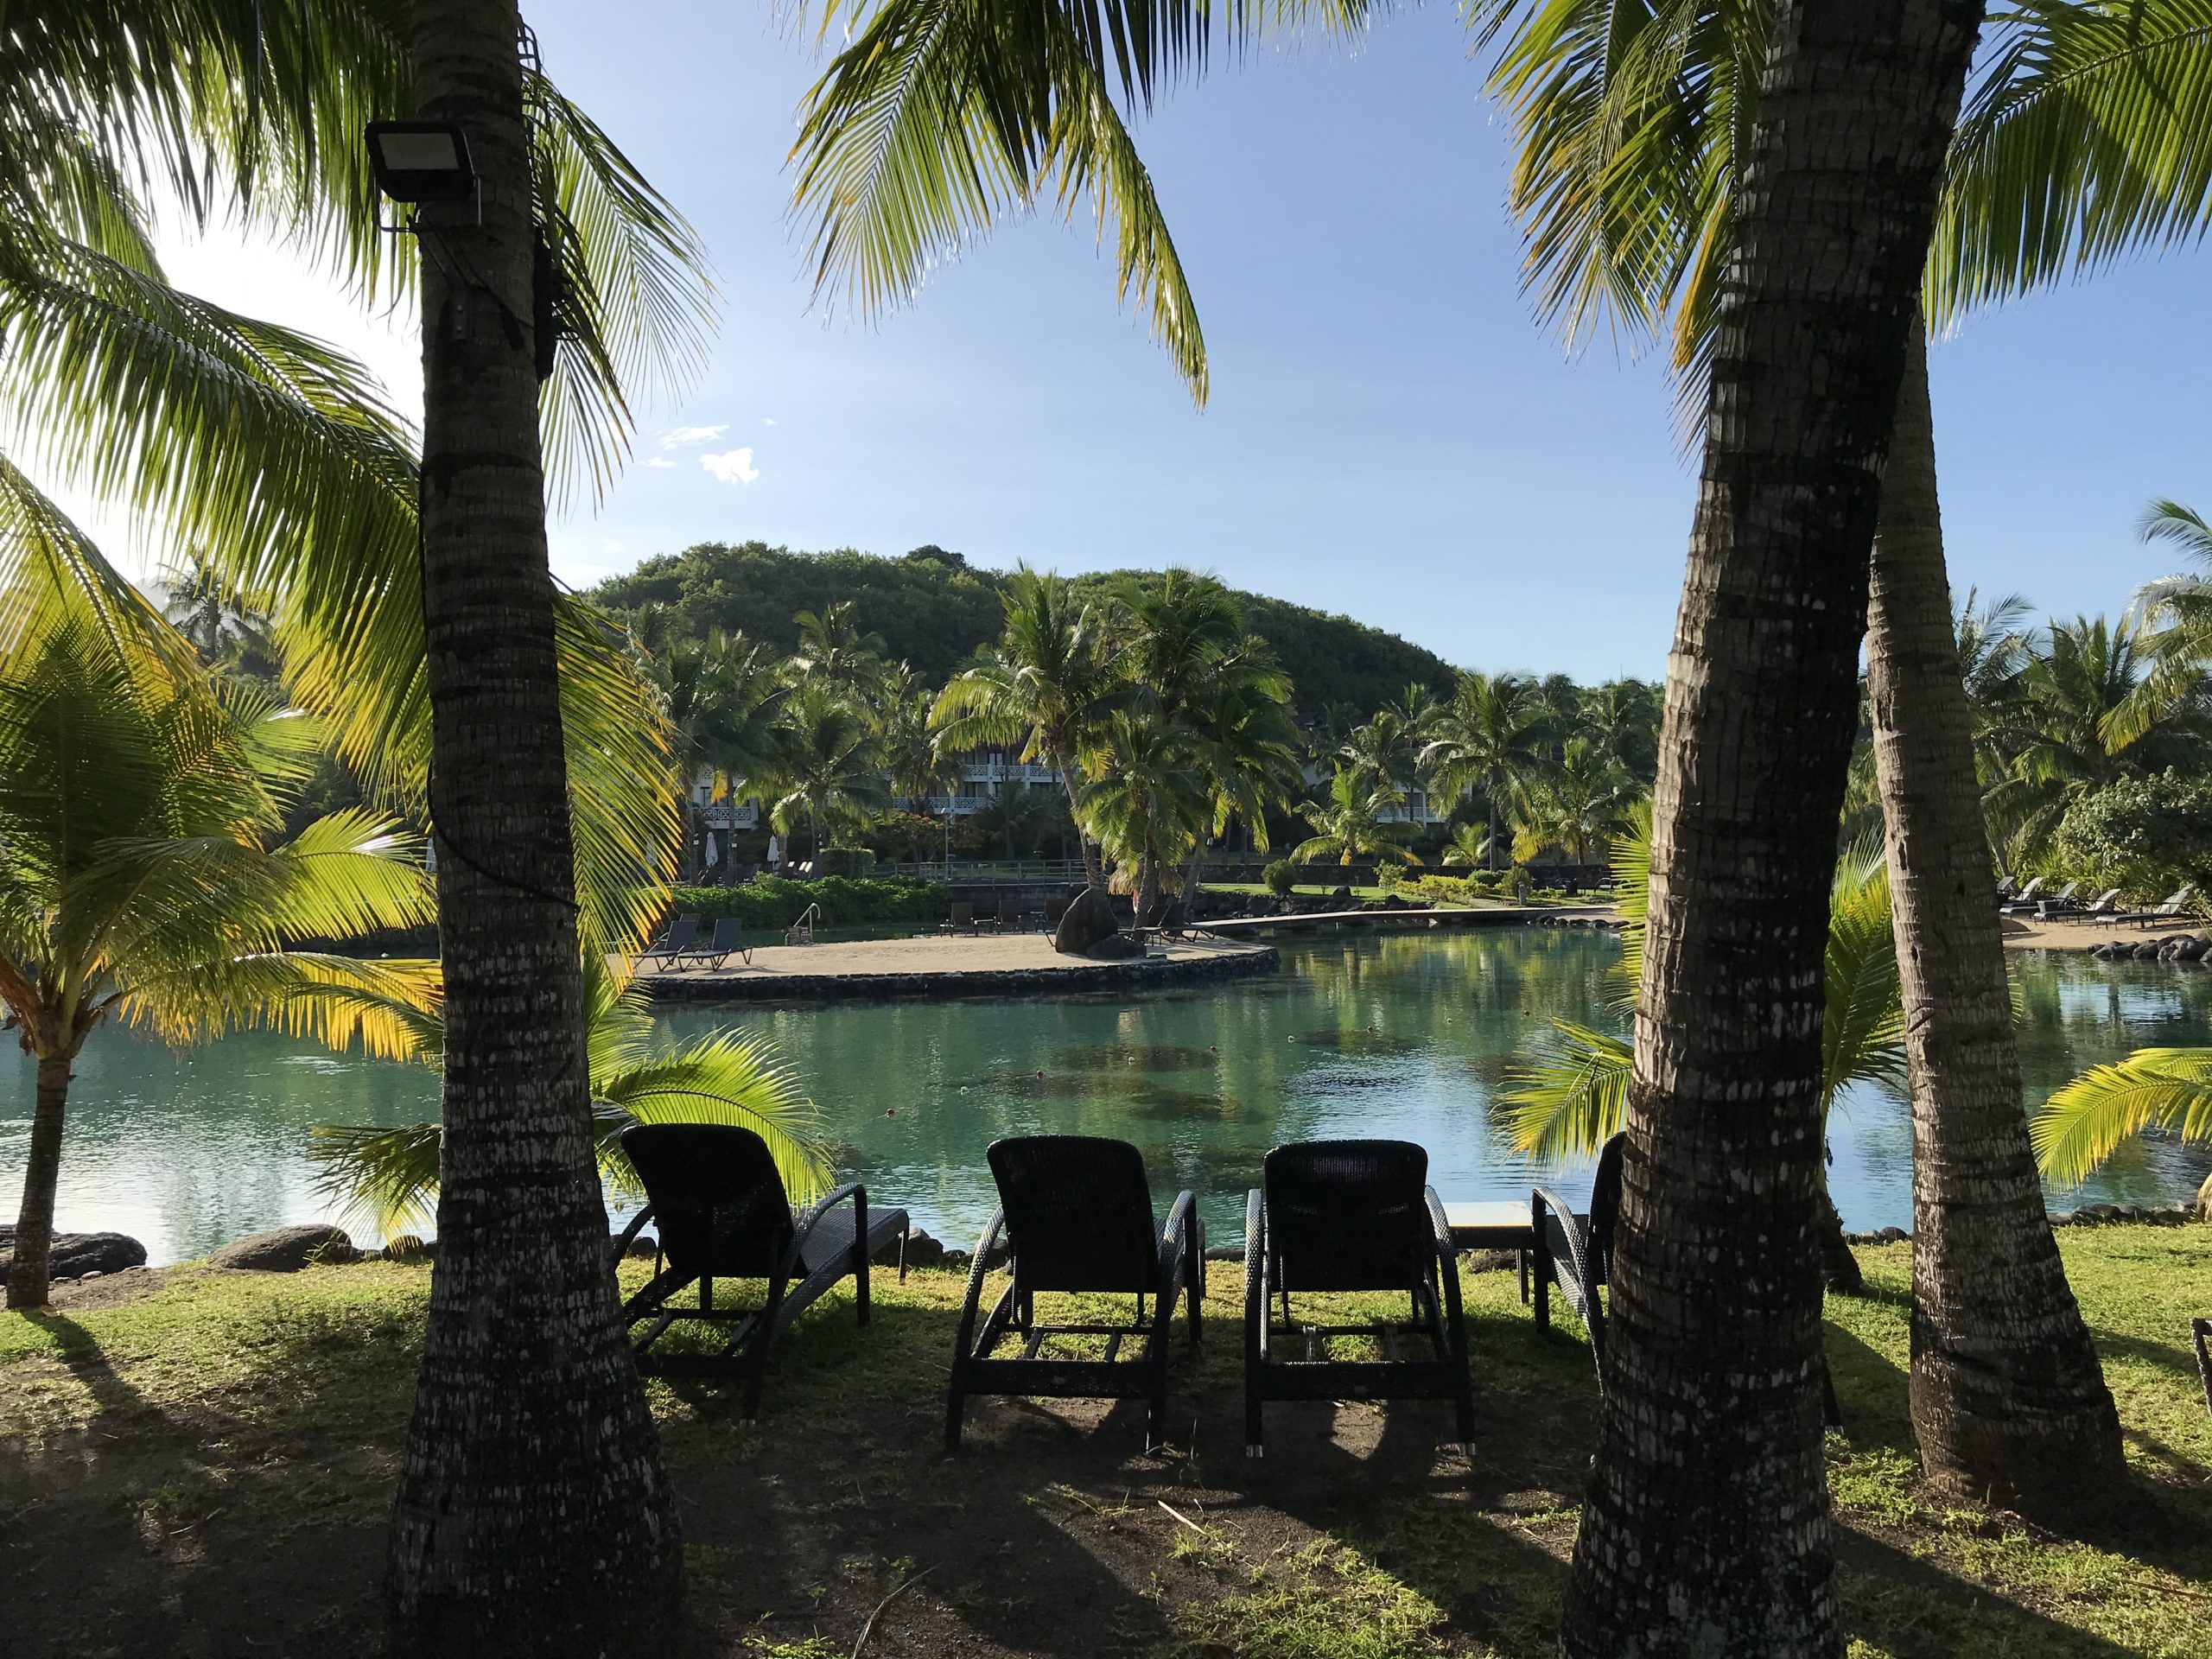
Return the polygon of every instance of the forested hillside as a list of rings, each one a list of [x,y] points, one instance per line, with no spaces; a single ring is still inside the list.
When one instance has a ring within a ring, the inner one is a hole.
[[[941,684],[982,643],[997,638],[1001,626],[1001,574],[969,566],[962,556],[928,545],[893,558],[842,550],[817,555],[754,543],[708,543],[645,560],[633,573],[600,583],[590,597],[610,608],[626,610],[652,602],[670,607],[685,633],[739,630],[782,652],[796,647],[795,613],[849,600],[857,626],[882,636],[889,659],[907,661],[925,682]],[[1452,683],[1452,668],[1434,653],[1356,620],[1240,590],[1244,617],[1293,671],[1298,709],[1313,717],[1334,702],[1368,710],[1402,695],[1412,681],[1446,693]],[[1102,594],[1124,571],[1075,577],[1078,590]]]

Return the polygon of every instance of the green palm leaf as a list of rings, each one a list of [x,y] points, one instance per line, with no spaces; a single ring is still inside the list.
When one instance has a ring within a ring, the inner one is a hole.
[[[1626,1123],[1628,1088],[1634,1071],[1631,1039],[1556,1019],[1550,1033],[1529,1058],[1516,1064],[1510,1083],[1499,1097],[1508,1109],[1506,1125],[1516,1151],[1541,1158],[1564,1160],[1592,1155]]]
[[[1948,325],[1972,306],[2009,298],[2069,274],[2085,277],[2138,250],[2169,248],[2199,239],[2212,208],[2212,4],[2204,0],[2106,0],[2102,4],[2028,0],[1993,10],[1995,51],[1956,127],[1929,262],[1925,302],[1931,321]]]
[[[2049,1179],[2065,1185],[2078,1184],[2109,1160],[2122,1144],[2148,1128],[2159,1128],[2185,1141],[2212,1144],[2212,1049],[2154,1048],[2139,1050],[2116,1064],[2094,1067],[2063,1085],[2031,1119],[2031,1135],[2040,1167]],[[2202,1197],[2212,1202],[2212,1179]]]

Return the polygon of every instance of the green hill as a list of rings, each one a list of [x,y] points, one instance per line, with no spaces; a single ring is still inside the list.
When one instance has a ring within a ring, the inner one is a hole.
[[[890,658],[906,660],[927,682],[944,682],[981,645],[998,637],[1002,616],[1000,573],[972,567],[958,554],[927,545],[895,558],[844,550],[814,555],[755,543],[707,543],[645,560],[634,572],[599,583],[589,597],[618,610],[654,602],[671,607],[690,631],[737,630],[785,651],[796,645],[795,613],[840,600],[853,601],[857,623],[883,637]],[[1412,680],[1448,690],[1453,670],[1436,654],[1355,620],[1239,590],[1249,626],[1271,645],[1295,677],[1298,709],[1309,716],[1338,702],[1367,711],[1400,695]],[[1075,577],[1080,590],[1102,594],[1123,571]]]

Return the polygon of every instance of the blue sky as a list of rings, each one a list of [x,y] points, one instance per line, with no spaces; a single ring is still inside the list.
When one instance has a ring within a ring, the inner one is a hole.
[[[1399,16],[1353,53],[1325,42],[1255,53],[1173,93],[1137,132],[1196,291],[1211,358],[1212,400],[1198,412],[1139,319],[1116,308],[1113,270],[1087,223],[1014,222],[932,276],[914,304],[868,326],[815,305],[785,213],[794,109],[821,59],[762,8],[691,0],[617,6],[531,5],[549,73],[607,127],[696,223],[712,251],[725,303],[713,361],[683,401],[646,412],[632,467],[601,509],[554,526],[556,569],[579,584],[704,539],[897,552],[931,541],[994,566],[1197,565],[1235,583],[1362,618],[1471,665],[1604,676],[1663,671],[1694,492],[1659,362],[1627,363],[1605,340],[1570,362],[1519,292],[1520,238],[1504,213],[1510,145],[1453,13],[1443,7]],[[2023,592],[2046,612],[2114,610],[2171,560],[2135,540],[2133,521],[2154,493],[2212,505],[2212,331],[2202,327],[2212,257],[2199,251],[2136,265],[1975,321],[1934,356],[1936,421],[1954,584]],[[175,273],[219,298],[314,327],[366,354],[408,406],[420,401],[407,332],[357,320],[310,274],[226,235],[174,251]],[[677,428],[720,429],[699,442],[658,446]]]

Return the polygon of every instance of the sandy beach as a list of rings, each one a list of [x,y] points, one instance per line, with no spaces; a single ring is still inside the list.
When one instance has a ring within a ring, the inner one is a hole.
[[[2133,943],[2162,939],[2179,934],[2205,931],[2209,925],[2199,918],[2184,917],[2148,926],[2108,921],[2090,923],[2037,920],[2031,917],[2007,917],[2004,918],[2004,943],[2007,948],[2060,950],[2086,953],[2099,944],[2119,938]]]
[[[1191,939],[1156,944],[1141,962],[1104,962],[1057,954],[1046,933],[1015,933],[929,937],[791,945],[764,945],[755,950],[749,966],[734,957],[722,969],[690,965],[675,969],[646,963],[642,976],[649,989],[677,989],[695,996],[710,986],[728,986],[735,995],[757,995],[780,982],[796,985],[826,980],[944,980],[950,988],[967,989],[1001,976],[1012,983],[1028,982],[1044,976],[1096,976],[1103,973],[1159,969],[1166,978],[1274,954],[1268,945]]]

